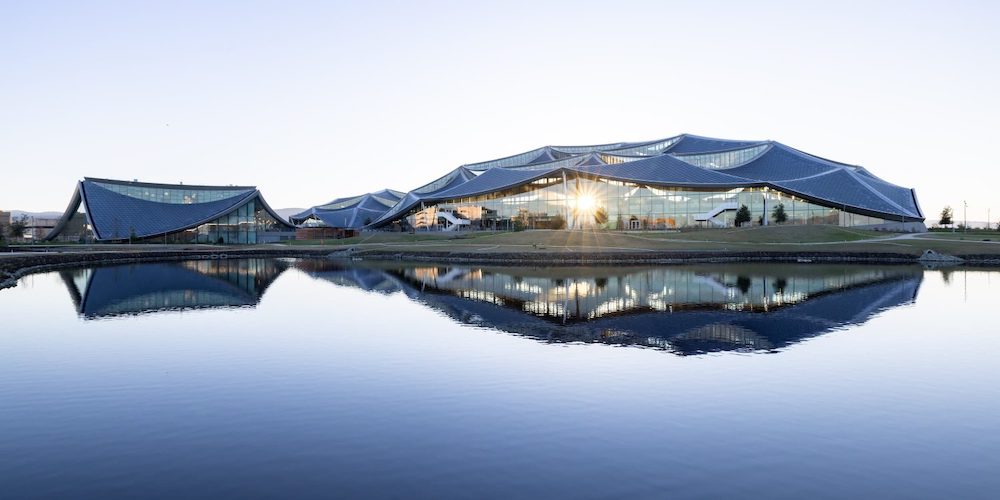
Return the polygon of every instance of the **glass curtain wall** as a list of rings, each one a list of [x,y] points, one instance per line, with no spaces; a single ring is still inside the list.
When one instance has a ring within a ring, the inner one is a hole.
[[[258,244],[258,233],[281,230],[281,224],[253,199],[228,214],[192,229],[171,234],[161,237],[149,238],[153,243],[161,239],[166,243],[250,244]]]
[[[408,222],[417,229],[443,229],[449,225],[448,218],[442,216],[440,212],[448,212],[456,217],[470,220],[470,229],[541,229],[550,228],[632,230],[661,230],[700,227],[734,227],[737,209],[745,204],[751,213],[751,225],[775,223],[774,211],[780,204],[786,216],[785,225],[830,224],[846,226],[856,226],[884,223],[883,219],[854,214],[808,202],[792,195],[761,187],[699,189],[650,185],[606,179],[569,176],[566,181],[561,176],[541,179],[525,185],[474,197],[448,200],[427,208],[409,217]]]
[[[248,194],[247,188],[226,190],[212,189],[202,189],[186,187],[182,185],[174,186],[153,186],[95,182],[95,184],[116,193],[134,198],[161,203],[182,204],[189,204],[210,202],[230,198],[235,196]]]

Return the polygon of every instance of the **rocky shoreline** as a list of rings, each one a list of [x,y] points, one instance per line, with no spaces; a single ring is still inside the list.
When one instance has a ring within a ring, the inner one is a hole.
[[[195,248],[175,250],[143,249],[60,252],[56,251],[0,254],[0,289],[13,286],[25,275],[59,269],[97,264],[101,265],[161,261],[230,259],[239,258],[268,258],[325,257],[349,260],[397,261],[505,265],[556,266],[581,265],[596,266],[657,265],[671,265],[693,263],[779,262],[784,263],[856,263],[896,265],[921,263],[918,256],[900,253],[818,252],[785,252],[763,251],[733,252],[703,251],[623,252],[526,252],[488,253],[464,251],[410,251],[345,249],[332,251],[328,248]],[[963,255],[963,265],[982,266],[1000,266],[998,255]]]

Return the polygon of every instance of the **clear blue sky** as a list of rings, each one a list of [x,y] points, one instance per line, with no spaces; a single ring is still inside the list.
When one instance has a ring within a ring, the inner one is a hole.
[[[61,2],[0,0],[0,209],[63,210],[77,179],[87,176],[208,184],[250,184],[259,186],[273,207],[303,207],[386,187],[407,191],[461,164],[504,156],[543,145],[655,139],[684,132],[735,139],[773,139],[818,155],[865,166],[887,180],[916,189],[930,222],[947,203],[962,217],[962,200],[969,200],[969,219],[1000,218],[1000,202],[991,207],[1000,177],[995,153],[1000,112],[1000,2],[497,2],[385,3],[351,2]]]

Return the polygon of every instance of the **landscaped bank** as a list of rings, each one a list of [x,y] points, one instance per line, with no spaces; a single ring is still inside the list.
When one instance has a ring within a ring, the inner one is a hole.
[[[107,251],[54,251],[38,253],[16,253],[0,255],[0,289],[16,285],[19,278],[29,274],[63,268],[78,267],[84,265],[163,261],[223,259],[257,257],[326,257],[342,259],[377,260],[394,260],[424,262],[543,266],[570,265],[613,265],[618,266],[706,262],[725,263],[731,262],[844,263],[912,264],[920,262],[917,255],[887,252],[848,252],[826,251],[797,252],[777,251],[677,251],[635,252],[539,251],[530,253],[423,250],[404,250],[378,249],[356,250],[352,247],[331,252],[329,248],[319,247],[227,249],[209,248],[204,249],[190,248],[179,250],[145,249],[133,247],[127,250]],[[961,255],[965,265],[1000,265],[1000,255]]]
[[[186,247],[173,249],[165,246],[108,246],[97,247],[62,247],[26,248],[17,250],[29,250],[7,253],[0,253],[0,289],[14,286],[19,278],[26,275],[55,269],[94,265],[180,260],[220,259],[258,257],[315,257],[329,254],[329,249],[293,248],[275,247],[271,248],[253,247],[248,248],[230,247]]]

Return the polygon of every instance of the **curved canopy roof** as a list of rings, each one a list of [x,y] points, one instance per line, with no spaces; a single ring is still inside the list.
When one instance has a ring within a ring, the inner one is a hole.
[[[508,157],[466,165],[429,184],[408,193],[371,225],[379,226],[405,216],[423,203],[432,203],[517,187],[540,178],[565,174],[591,176],[666,187],[738,187],[765,186],[818,203],[876,217],[909,220],[924,220],[913,190],[884,181],[863,168],[833,161],[803,152],[774,141],[729,140],[684,134],[654,141],[581,146],[546,146]]]
[[[461,185],[476,177],[475,173],[467,168],[460,167],[445,175],[408,193],[401,199],[393,207],[372,223],[372,225],[384,224],[392,221],[407,213],[423,201],[440,199],[438,194]]]
[[[86,178],[79,183],[70,204],[60,221],[47,236],[46,241],[55,238],[63,229],[82,204],[96,239],[101,241],[153,237],[190,229],[228,214],[255,198],[270,215],[288,228],[293,227],[269,207],[255,187],[181,185],[146,183],[90,178]]]
[[[319,220],[328,226],[349,229],[359,229],[379,218],[400,200],[406,194],[393,190],[386,189],[376,192],[355,196],[335,199],[326,204],[316,206],[294,215],[289,218],[293,224],[301,224],[310,218]]]
[[[903,216],[909,218],[923,218],[912,190],[891,184],[868,174],[862,174],[860,168],[816,157],[779,143],[773,143],[771,147],[748,163],[719,171],[731,175],[763,182],[777,189],[823,203],[853,208],[860,211],[882,216]]]

